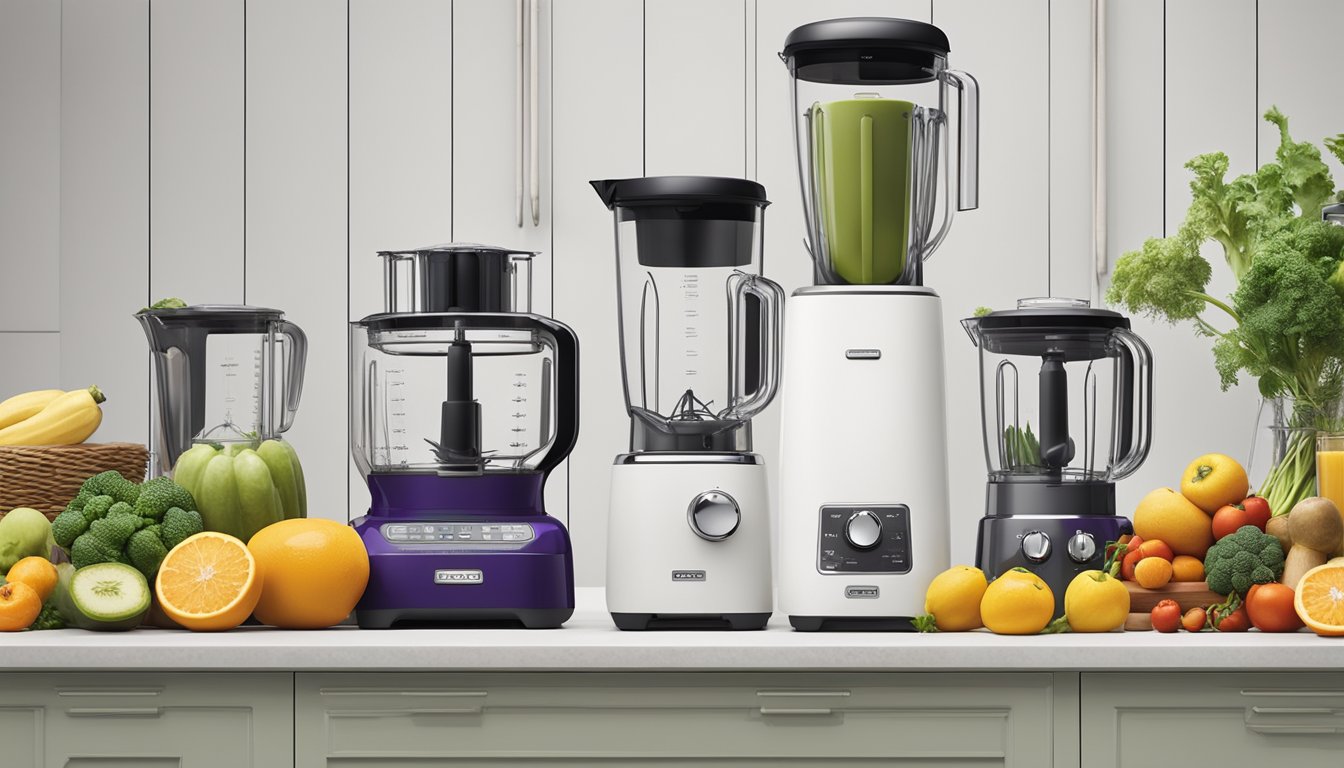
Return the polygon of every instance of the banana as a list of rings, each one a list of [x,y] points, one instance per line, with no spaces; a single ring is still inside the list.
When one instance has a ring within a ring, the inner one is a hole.
[[[63,390],[54,389],[34,391],[16,395],[0,403],[0,429],[3,429],[33,416],[58,397],[65,394]]]
[[[95,432],[102,420],[102,412],[99,404],[107,399],[95,385],[86,389],[76,390],[60,394],[33,416],[0,430],[0,446],[25,445],[71,445],[84,442]]]

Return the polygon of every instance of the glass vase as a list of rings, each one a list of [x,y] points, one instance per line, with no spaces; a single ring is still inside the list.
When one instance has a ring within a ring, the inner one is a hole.
[[[1334,421],[1332,415],[1285,396],[1262,400],[1247,470],[1254,479],[1262,467],[1267,468],[1263,479],[1255,486],[1257,494],[1266,498],[1273,514],[1287,513],[1300,500],[1316,495],[1316,478],[1317,472],[1316,447],[1318,431],[1330,429]]]

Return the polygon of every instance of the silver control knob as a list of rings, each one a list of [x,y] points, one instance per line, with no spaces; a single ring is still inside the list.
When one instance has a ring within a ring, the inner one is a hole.
[[[1051,551],[1051,542],[1049,536],[1041,531],[1030,531],[1024,535],[1021,541],[1021,549],[1025,557],[1032,562],[1041,562],[1049,558]]]
[[[699,493],[689,504],[687,513],[689,526],[698,537],[711,542],[725,540],[735,532],[740,524],[741,514],[737,502],[728,494],[718,490]]]
[[[1096,555],[1097,549],[1096,541],[1091,534],[1079,532],[1070,538],[1067,545],[1067,551],[1070,558],[1077,563],[1085,563],[1089,561]]]
[[[845,528],[845,536],[849,544],[853,547],[860,550],[870,550],[876,547],[881,539],[881,521],[872,511],[862,510],[852,514],[847,521]]]

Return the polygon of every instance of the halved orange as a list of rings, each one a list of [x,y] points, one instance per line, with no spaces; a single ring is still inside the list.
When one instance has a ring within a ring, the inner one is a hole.
[[[255,560],[243,542],[233,536],[216,532],[202,532],[188,538],[171,550],[161,564],[156,580],[156,592],[164,613],[183,627],[196,631],[217,631],[231,629],[245,621],[254,610],[261,595],[262,579]]]
[[[1298,615],[1307,626],[1319,635],[1330,636],[1344,636],[1344,565],[1325,564],[1311,569],[1300,580],[1294,598],[1294,606]]]

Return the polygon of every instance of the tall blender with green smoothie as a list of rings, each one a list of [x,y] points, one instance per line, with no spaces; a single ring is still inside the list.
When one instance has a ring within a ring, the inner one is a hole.
[[[911,630],[911,618],[922,613],[925,586],[948,565],[949,547],[941,300],[933,289],[924,285],[922,265],[948,233],[953,211],[977,208],[978,90],[972,75],[948,68],[949,41],[943,31],[928,23],[896,18],[850,18],[814,22],[791,31],[780,54],[792,77],[792,109],[807,238],[816,284],[796,290],[788,301],[782,384],[779,605],[798,630]],[[950,125],[956,124],[954,151]]]

